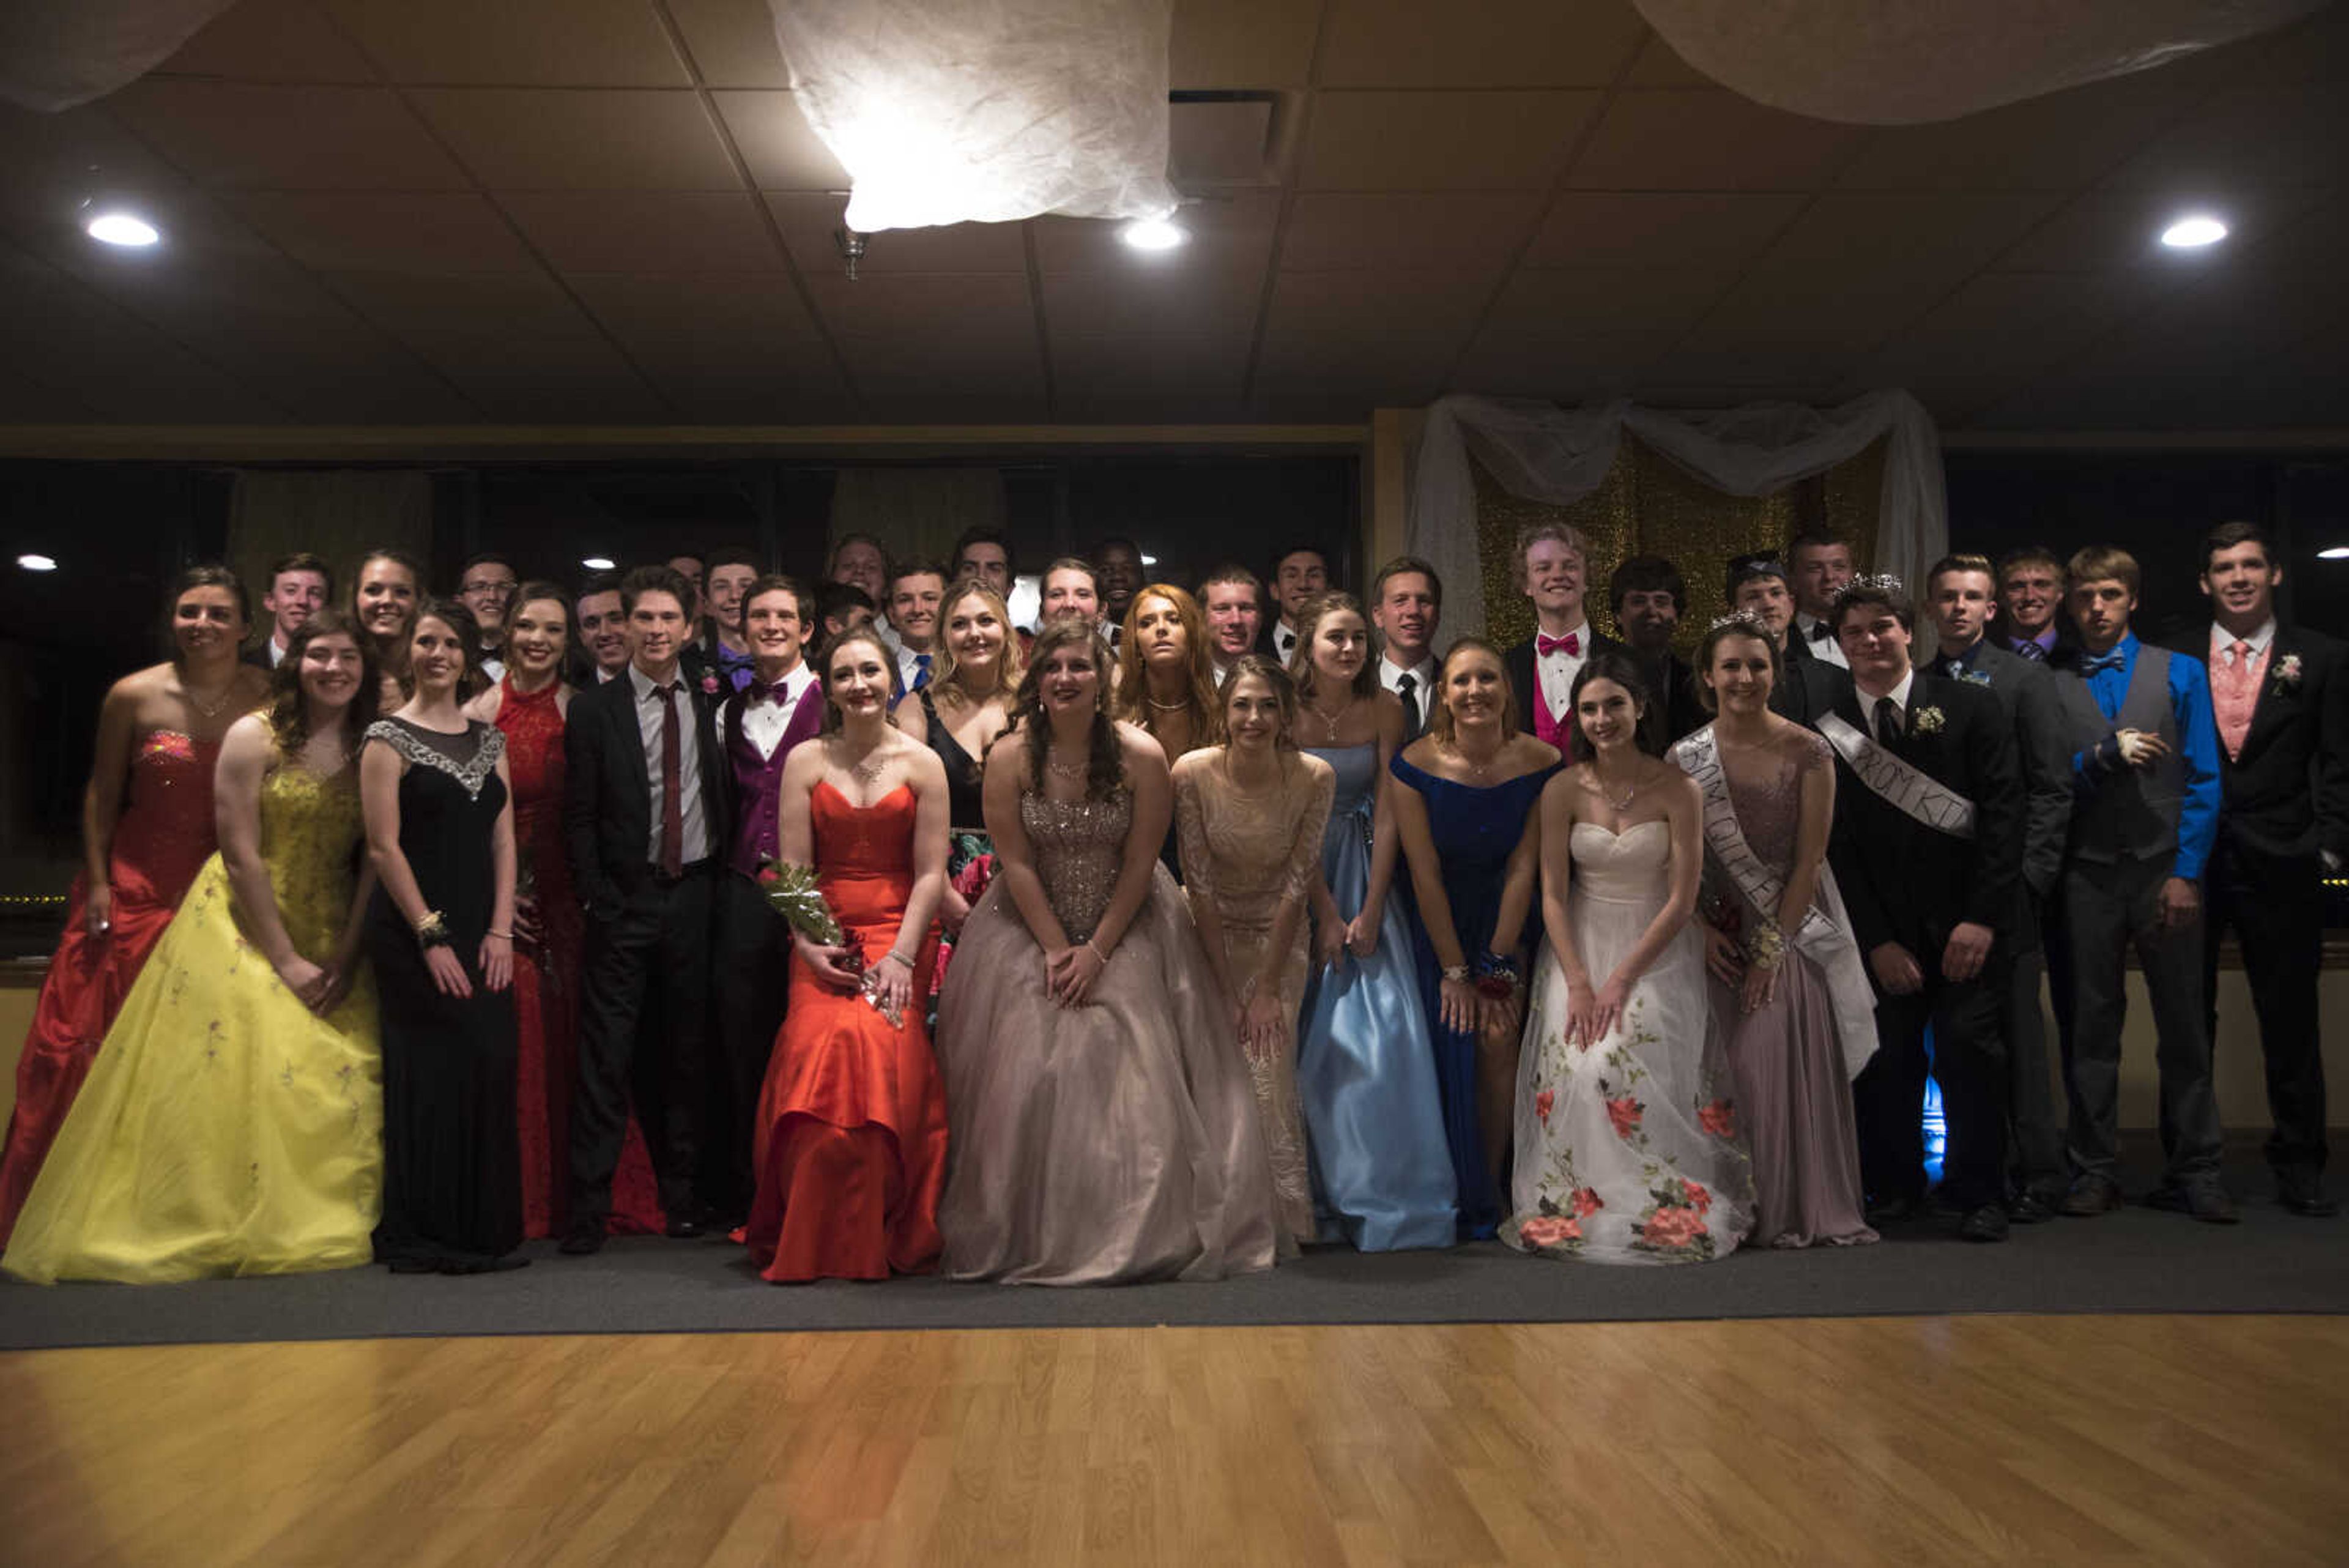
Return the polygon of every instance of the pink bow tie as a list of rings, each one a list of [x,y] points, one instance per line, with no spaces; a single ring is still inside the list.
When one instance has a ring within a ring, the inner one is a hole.
[[[1546,658],[1554,652],[1562,651],[1570,656],[1580,657],[1578,634],[1570,633],[1561,638],[1553,638],[1546,634],[1537,634],[1537,657]]]

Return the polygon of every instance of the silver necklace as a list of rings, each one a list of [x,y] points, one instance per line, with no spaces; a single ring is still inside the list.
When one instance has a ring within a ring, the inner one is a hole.
[[[1355,699],[1350,694],[1347,701],[1340,705],[1334,715],[1327,712],[1317,705],[1308,704],[1308,709],[1323,727],[1325,738],[1334,742],[1343,720],[1354,705]]]
[[[869,786],[876,782],[887,766],[886,746],[877,742],[865,757],[849,765],[850,775],[861,784]]]

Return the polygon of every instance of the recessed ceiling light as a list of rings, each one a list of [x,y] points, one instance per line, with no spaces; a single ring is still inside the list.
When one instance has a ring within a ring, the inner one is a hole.
[[[25,570],[36,572],[50,572],[57,569],[57,562],[48,556],[28,552],[17,557],[16,564]]]
[[[2230,231],[2225,223],[2217,218],[2206,215],[2190,215],[2173,222],[2161,234],[2161,242],[2170,248],[2198,248],[2213,244],[2227,237]]]
[[[608,557],[598,556],[592,556],[582,558],[580,565],[586,569],[595,571],[607,571],[615,569],[616,562]]]
[[[2325,560],[2349,560],[2349,545],[2328,547],[2318,552],[2318,558]]]
[[[1141,564],[1145,566],[1155,566],[1158,563],[1158,559],[1155,556],[1144,553],[1140,557]]]
[[[1145,219],[1128,223],[1121,232],[1121,237],[1129,247],[1146,252],[1162,252],[1178,247],[1187,242],[1187,232],[1168,219]]]
[[[160,240],[160,230],[143,220],[126,213],[109,212],[93,216],[86,225],[86,230],[93,238],[109,244],[128,247],[142,247],[153,245]]]

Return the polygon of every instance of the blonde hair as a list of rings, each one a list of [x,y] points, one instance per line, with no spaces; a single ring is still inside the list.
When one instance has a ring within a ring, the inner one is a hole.
[[[1312,659],[1312,648],[1318,638],[1319,623],[1330,615],[1341,612],[1351,613],[1362,621],[1365,633],[1365,657],[1350,687],[1352,697],[1372,697],[1380,691],[1375,659],[1368,645],[1369,618],[1361,605],[1350,594],[1334,590],[1309,599],[1299,614],[1297,641],[1288,670],[1300,701],[1311,701],[1317,691],[1319,673]]]
[[[1575,552],[1588,566],[1591,553],[1588,539],[1577,527],[1559,521],[1544,521],[1525,525],[1516,535],[1511,565],[1514,585],[1520,593],[1527,588],[1526,556],[1534,545],[1546,541],[1554,541],[1564,545]]]
[[[1448,677],[1452,662],[1464,652],[1480,652],[1491,658],[1500,672],[1502,693],[1500,707],[1504,742],[1518,733],[1516,701],[1508,678],[1506,659],[1495,645],[1481,637],[1464,636],[1454,640],[1445,650],[1438,673],[1437,687],[1444,699],[1432,708],[1424,730],[1444,749],[1455,748],[1454,722],[1448,697]]]
[[[932,686],[952,686],[965,701],[975,704],[999,695],[1009,701],[1018,690],[1026,669],[1018,630],[1013,627],[1006,601],[989,584],[973,575],[957,579],[948,589],[938,611],[937,669]],[[943,630],[955,607],[968,597],[980,597],[995,614],[1003,630],[1004,645],[999,658],[996,691],[983,695],[972,691],[962,679],[962,670]]]

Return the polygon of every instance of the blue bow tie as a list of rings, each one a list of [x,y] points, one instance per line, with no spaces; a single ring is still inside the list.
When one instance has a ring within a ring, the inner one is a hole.
[[[2079,667],[2083,675],[2092,675],[2103,670],[2122,669],[2126,662],[2125,653],[2117,649],[2102,655],[2082,655]]]

